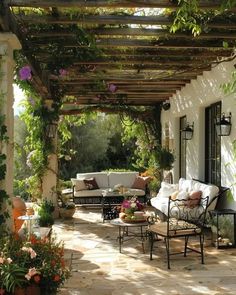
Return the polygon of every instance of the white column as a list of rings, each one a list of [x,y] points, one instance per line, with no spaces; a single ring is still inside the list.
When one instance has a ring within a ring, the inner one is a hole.
[[[14,116],[13,105],[14,101],[13,94],[13,83],[14,67],[13,50],[22,48],[17,38],[14,34],[10,33],[0,33],[0,52],[1,58],[0,65],[1,63],[0,92],[1,99],[0,114],[5,116],[5,124],[7,128],[7,135],[9,139],[7,143],[2,142],[0,147],[0,151],[5,154],[7,158],[5,162],[7,167],[6,173],[5,180],[1,181],[1,189],[6,191],[10,198],[13,196],[13,165],[14,145],[13,140],[14,120]],[[11,216],[11,208],[5,202],[4,206],[9,212]],[[11,218],[8,222],[8,226],[11,227]]]

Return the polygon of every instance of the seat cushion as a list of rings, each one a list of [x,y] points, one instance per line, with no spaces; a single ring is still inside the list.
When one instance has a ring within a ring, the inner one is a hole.
[[[103,190],[101,187],[100,189],[90,190],[86,190],[78,191],[74,193],[74,197],[98,197],[102,196],[102,192],[104,191],[104,187]]]
[[[179,221],[177,222],[173,222],[173,223],[169,225],[169,236],[172,237],[176,237],[186,235],[192,235],[197,234],[201,232],[201,229],[197,226],[193,224],[183,221]],[[153,232],[162,236],[167,236],[167,222],[161,222],[150,226],[149,231]]]

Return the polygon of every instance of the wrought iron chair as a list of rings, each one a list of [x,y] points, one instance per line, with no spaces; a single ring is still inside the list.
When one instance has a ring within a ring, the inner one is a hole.
[[[165,222],[154,223],[150,222],[149,230],[150,244],[150,260],[152,260],[154,242],[159,241],[159,237],[163,237],[165,242],[167,258],[168,269],[170,269],[170,255],[180,254],[183,253],[185,257],[188,251],[193,251],[201,254],[201,261],[204,265],[204,233],[203,229],[205,225],[206,215],[206,210],[208,203],[208,197],[204,198],[201,198],[199,204],[196,204],[196,201],[192,199],[186,200],[178,200],[180,199],[173,200],[169,196],[168,208],[168,212],[167,221]],[[181,238],[184,237],[184,251],[170,253],[170,240],[176,238]],[[200,246],[200,250],[188,247],[189,238],[194,236],[199,236]]]

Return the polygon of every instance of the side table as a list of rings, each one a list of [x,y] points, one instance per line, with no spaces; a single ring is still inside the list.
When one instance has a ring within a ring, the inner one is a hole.
[[[214,210],[210,211],[210,213],[212,216],[216,216],[216,247],[217,249],[222,248],[229,248],[236,247],[236,211],[232,209],[223,209],[221,210]],[[228,244],[220,244],[220,227],[221,229],[220,222],[220,216],[232,216],[233,220],[233,233],[234,235],[232,243]]]
[[[117,219],[111,220],[111,224],[115,226],[118,226],[118,236],[117,238],[119,242],[119,251],[121,254],[121,247],[124,242],[129,240],[131,239],[135,239],[139,242],[141,242],[142,246],[143,253],[145,253],[144,244],[144,242],[147,236],[146,233],[146,229],[148,225],[148,221],[130,223],[122,221],[120,218],[115,218]]]

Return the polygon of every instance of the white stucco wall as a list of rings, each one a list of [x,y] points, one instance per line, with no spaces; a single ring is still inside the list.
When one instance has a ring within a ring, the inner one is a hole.
[[[221,164],[222,186],[230,187],[236,201],[236,185],[233,184],[236,182],[236,160],[233,160],[232,143],[236,138],[236,94],[229,95],[225,95],[220,87],[223,83],[231,81],[231,72],[235,70],[234,65],[236,61],[222,63],[211,69],[211,71],[205,72],[195,80],[193,80],[170,99],[171,107],[169,111],[162,111],[162,126],[164,126],[165,122],[169,122],[170,128],[170,137],[174,139],[174,150],[176,159],[175,166],[173,170],[175,183],[179,178],[179,122],[179,118],[186,115],[187,116],[187,120],[191,125],[194,121],[194,134],[192,140],[187,141],[187,164],[186,177],[190,179],[191,178],[204,179],[204,156],[205,134],[205,108],[213,103],[220,101],[222,102],[222,112],[227,113],[232,112],[232,128],[230,136],[221,137],[222,150],[221,151]],[[236,202],[231,206],[236,209]]]

